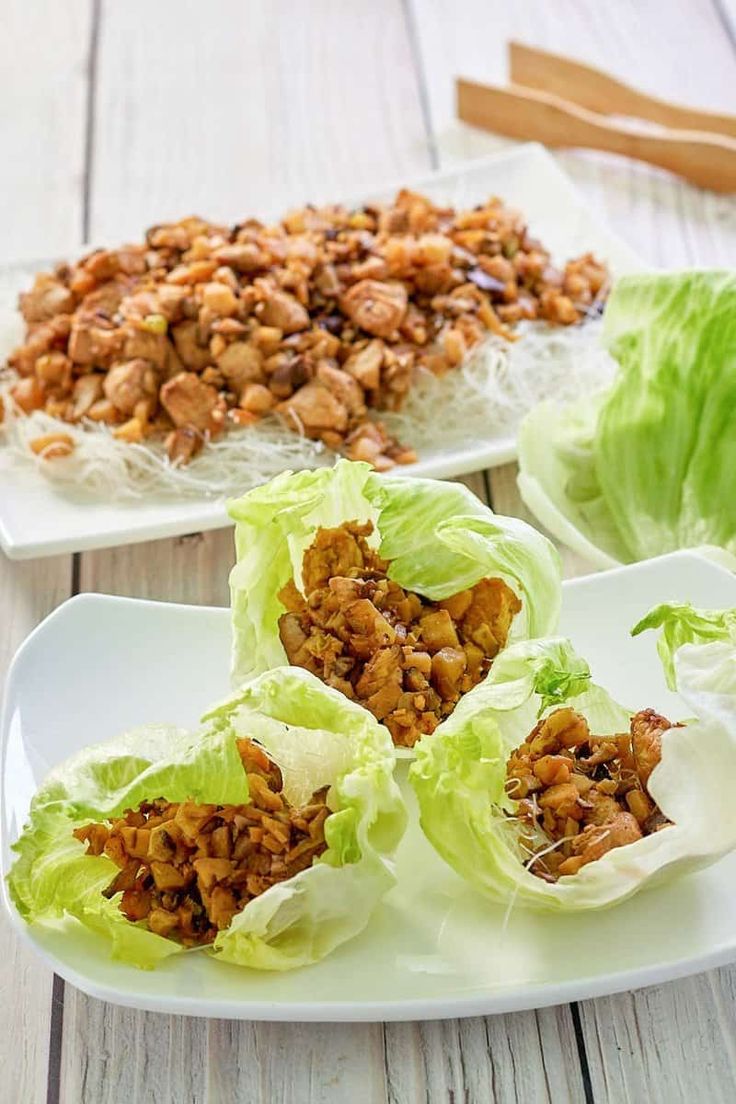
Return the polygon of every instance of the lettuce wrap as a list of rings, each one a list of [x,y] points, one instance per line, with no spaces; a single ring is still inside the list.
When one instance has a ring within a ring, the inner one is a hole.
[[[682,548],[712,545],[736,553],[736,273],[725,271],[691,271],[679,273],[628,275],[616,282],[604,313],[603,342],[619,366],[612,386],[605,392],[583,397],[568,405],[544,402],[526,417],[519,434],[519,488],[526,504],[553,535],[600,567],[636,561]]]
[[[431,601],[445,599],[491,576],[504,580],[522,602],[521,612],[513,619],[511,638],[539,637],[555,630],[561,601],[559,556],[551,543],[522,520],[497,516],[462,485],[438,481],[378,475],[367,464],[342,460],[334,468],[284,474],[227,505],[235,524],[237,562],[231,573],[233,640],[232,678],[235,686],[263,671],[288,661],[278,633],[278,620],[286,609],[277,595],[291,578],[302,591],[302,557],[320,528],[335,528],[347,522],[371,522],[375,528],[368,540],[390,564],[388,578]]]
[[[117,896],[109,900],[101,894],[118,869],[107,855],[90,856],[71,831],[91,821],[109,820],[156,798],[226,805],[246,805],[250,786],[235,742],[240,735],[258,741],[281,769],[284,796],[293,804],[305,803],[316,790],[328,785],[327,803],[331,812],[324,824],[326,850],[312,865],[250,900],[204,952],[237,965],[280,971],[315,962],[364,928],[376,903],[395,882],[391,858],[405,827],[405,808],[393,776],[394,754],[387,731],[365,711],[303,670],[289,668],[266,673],[203,718],[203,729],[195,734],[165,726],[145,726],[104,744],[84,749],[52,772],[33,798],[29,819],[14,848],[18,856],[8,876],[9,892],[19,913],[31,925],[71,918],[111,939],[112,957],[146,969],[184,950],[183,946],[123,917]]]
[[[661,759],[649,775],[648,792],[670,825],[618,848],[551,884],[531,873],[529,850],[522,847],[522,826],[516,817],[517,803],[506,794],[506,764],[540,717],[549,716],[551,709],[565,701],[588,720],[592,733],[610,734],[626,732],[633,712],[614,701],[604,689],[591,683],[587,664],[575,653],[569,641],[555,638],[517,644],[502,653],[481,690],[461,702],[444,726],[419,742],[409,776],[418,798],[422,828],[440,855],[475,888],[498,902],[549,910],[594,909],[613,905],[648,885],[712,863],[736,846],[736,811],[731,784],[736,775],[736,642],[732,637],[733,610],[716,630],[713,614],[679,606],[659,607],[636,627],[661,626],[664,632],[660,653],[671,665],[676,687],[686,707],[687,724],[662,733]]]

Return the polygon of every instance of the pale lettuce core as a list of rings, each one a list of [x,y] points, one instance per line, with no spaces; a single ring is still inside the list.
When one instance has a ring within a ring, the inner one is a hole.
[[[532,856],[520,845],[521,826],[514,816],[515,804],[504,791],[508,755],[525,740],[550,694],[550,678],[557,687],[553,702],[565,700],[586,718],[593,734],[627,732],[632,711],[613,701],[603,688],[588,683],[588,668],[566,640],[552,639],[515,644],[500,655],[480,693],[464,699],[443,726],[419,741],[409,777],[418,797],[422,829],[441,856],[474,887],[494,900],[512,905],[552,910],[603,908],[623,900],[645,886],[709,864],[736,847],[736,804],[733,800],[733,780],[736,776],[736,643],[731,634],[732,619],[724,619],[721,633],[713,635],[712,613],[704,613],[698,631],[692,627],[702,611],[692,611],[690,640],[708,639],[708,643],[681,642],[673,649],[672,660],[676,688],[688,708],[688,723],[663,733],[661,759],[648,780],[649,793],[672,825],[616,850],[550,885],[528,871]],[[651,615],[653,625],[662,625],[671,645],[680,607],[660,608]]]
[[[90,857],[71,830],[90,821],[108,820],[159,796],[173,802],[189,799],[204,803],[241,804],[248,801],[248,782],[236,745],[236,736],[256,737],[282,768],[286,796],[293,801],[306,801],[316,789],[329,785],[328,804],[332,812],[325,824],[326,851],[312,866],[250,901],[204,953],[239,965],[280,971],[314,962],[363,929],[380,898],[395,882],[391,858],[405,827],[406,811],[393,775],[394,757],[389,734],[371,715],[303,670],[288,668],[266,673],[204,717],[205,728],[194,734],[164,726],[148,726],[77,754],[52,772],[33,798],[29,820],[14,848],[18,855],[8,877],[9,892],[21,916],[33,925],[71,917],[110,938],[113,957],[147,969],[185,948],[127,920],[118,909],[119,898],[105,899],[101,893],[119,869],[106,856]]]
[[[448,482],[378,475],[366,464],[343,460],[331,469],[284,474],[227,505],[234,522],[237,561],[230,578],[233,631],[233,681],[235,685],[267,669],[288,662],[278,634],[278,618],[286,611],[276,595],[291,577],[301,587],[303,552],[311,545],[319,528],[334,528],[352,520],[374,522],[374,543],[390,562],[389,575],[395,582],[432,600],[446,598],[489,576],[501,577],[521,599],[522,609],[512,624],[512,637],[540,637],[556,629],[561,599],[559,557],[551,542],[523,521],[496,515],[464,486]]]
[[[535,408],[526,418],[519,432],[519,487],[525,502],[552,534],[599,566],[636,561],[678,549],[712,545],[736,554],[736,273],[723,270],[623,276],[615,285],[604,314],[603,341],[619,366],[610,389],[563,406],[549,401]]]

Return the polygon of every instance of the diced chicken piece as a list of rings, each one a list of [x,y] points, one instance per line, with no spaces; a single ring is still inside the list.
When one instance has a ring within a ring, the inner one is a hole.
[[[150,865],[155,885],[158,890],[165,891],[182,889],[186,886],[188,878],[185,870],[170,863],[165,863],[156,861],[152,861]]]
[[[91,408],[103,395],[103,375],[90,373],[77,378],[74,384],[71,412],[69,416],[72,421],[76,421],[88,414]]]
[[[408,303],[408,294],[405,286],[397,282],[385,282],[367,279],[354,284],[343,296],[340,302],[341,308],[356,326],[377,337],[390,338],[396,333],[404,318]]]
[[[290,664],[301,666],[303,658],[303,647],[307,640],[307,635],[302,629],[299,617],[294,613],[286,613],[279,618],[278,626],[279,636],[288,660]]]
[[[400,648],[396,645],[376,651],[367,663],[355,687],[356,693],[363,703],[377,719],[381,720],[397,707],[402,693],[402,673],[400,663]]]
[[[215,250],[214,255],[221,264],[226,265],[240,272],[250,273],[267,266],[267,257],[258,247],[255,243],[235,243],[222,246]]]
[[[45,399],[45,389],[39,378],[32,377],[20,380],[11,388],[11,395],[14,401],[23,412],[29,414],[33,411],[43,407]]]
[[[216,886],[212,892],[207,910],[210,921],[216,926],[218,930],[223,930],[229,927],[233,917],[238,910],[238,904],[232,891],[223,886]]]
[[[222,402],[215,388],[202,382],[196,374],[189,372],[182,372],[166,382],[161,388],[160,399],[163,406],[177,427],[189,426],[204,432],[208,431],[213,432],[222,426],[222,420],[215,417],[218,412],[222,414]]]
[[[165,937],[171,934],[178,926],[178,917],[176,913],[173,913],[161,908],[157,908],[150,911],[147,918],[148,926],[153,933]]]
[[[438,604],[440,608],[447,610],[453,620],[457,622],[461,621],[471,606],[473,599],[473,594],[472,590],[464,590],[446,599],[440,600]]]
[[[27,322],[32,323],[37,323],[45,321],[59,314],[70,313],[74,310],[76,301],[74,293],[53,275],[46,273],[39,273],[35,278],[33,286],[29,291],[20,295],[20,310]]]
[[[292,295],[285,291],[269,290],[260,308],[259,315],[262,322],[267,326],[279,328],[285,334],[292,334],[306,329],[310,323],[309,315],[305,307]]]
[[[670,721],[650,709],[639,711],[631,718],[630,727],[632,739],[632,748],[636,764],[637,773],[642,784],[645,788],[653,770],[661,760],[662,742],[662,734],[673,726]]]
[[[125,333],[120,329],[110,329],[97,326],[86,320],[75,317],[72,323],[67,354],[75,364],[106,367],[121,350]]]
[[[189,838],[195,838],[204,826],[216,812],[217,806],[210,804],[198,804],[191,802],[182,802],[178,808],[174,820],[185,836]]]
[[[172,431],[167,437],[165,441],[168,458],[172,464],[185,465],[201,450],[204,444],[204,438],[202,432],[190,426],[183,426]]]
[[[472,602],[461,623],[461,630],[464,637],[480,646],[488,656],[493,657],[506,643],[513,616],[521,610],[521,602],[508,585],[499,579],[483,579],[472,588]]]
[[[166,364],[168,355],[169,341],[165,333],[155,333],[129,325],[126,330],[122,351],[122,356],[129,360],[141,358],[149,361],[159,369],[163,369]]]
[[[307,436],[318,437],[325,431],[333,431],[341,435],[347,430],[349,418],[347,408],[328,388],[316,381],[311,381],[302,387],[290,398],[278,405],[277,410],[291,427],[304,432]]]
[[[192,320],[179,323],[172,327],[172,335],[176,351],[183,365],[188,369],[195,371],[200,371],[213,363],[213,358],[207,341],[199,341],[199,325]]]
[[[331,578],[337,576],[349,576],[364,567],[364,555],[360,544],[355,534],[344,527],[332,529],[319,529],[313,542],[305,552],[302,565],[302,577],[305,593],[308,595],[318,588],[326,586]]]
[[[263,415],[269,412],[276,405],[276,400],[270,390],[261,383],[252,382],[245,384],[240,397],[240,406],[245,410],[258,415]]]
[[[366,409],[364,393],[359,383],[346,372],[335,367],[326,360],[319,364],[317,371],[317,380],[330,390],[335,397],[344,405],[352,418],[359,418],[365,415]]]
[[[216,363],[225,378],[230,389],[239,395],[248,382],[260,382],[264,381],[263,364],[263,355],[253,344],[243,341],[235,341],[228,345],[225,349],[216,359]]]
[[[433,655],[431,666],[431,682],[444,700],[452,700],[458,697],[460,692],[460,684],[466,668],[466,657],[464,651],[459,648],[443,647]]]
[[[350,356],[344,364],[344,370],[352,376],[365,390],[377,390],[380,385],[381,366],[384,358],[384,343],[378,339],[373,339],[366,346]]]
[[[155,370],[147,360],[138,358],[113,366],[104,378],[103,385],[104,394],[123,414],[133,415],[139,402],[147,402],[151,413],[157,404],[158,380]]]
[[[351,641],[351,647],[358,654],[364,652],[369,655],[379,648],[393,644],[396,639],[396,634],[392,626],[369,599],[360,598],[345,607],[344,612],[345,619],[351,631],[355,635]]]
[[[218,882],[222,882],[232,875],[233,865],[230,860],[219,858],[202,858],[194,860],[193,864],[200,889],[205,892],[213,888]]]
[[[612,821],[602,825],[589,825],[571,841],[573,856],[560,865],[559,870],[561,875],[576,873],[581,867],[599,859],[604,855],[614,849],[637,841],[642,838],[642,832],[635,818],[631,813],[623,812],[619,810]]]
[[[447,610],[441,609],[428,613],[422,617],[420,621],[421,639],[428,652],[435,653],[444,648],[459,649],[459,640],[451,617]]]

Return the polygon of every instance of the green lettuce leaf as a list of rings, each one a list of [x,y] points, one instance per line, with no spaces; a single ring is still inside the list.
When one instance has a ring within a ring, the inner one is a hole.
[[[656,645],[670,689],[676,690],[675,655],[684,644],[726,641],[736,644],[736,609],[712,610],[695,609],[691,604],[663,603],[652,609],[632,628],[632,637],[648,629],[663,628]]]
[[[512,626],[513,636],[540,637],[556,628],[561,598],[559,556],[550,542],[522,520],[497,516],[462,485],[437,481],[378,475],[367,464],[339,461],[334,468],[284,474],[227,505],[235,522],[237,562],[231,574],[233,637],[233,680],[236,684],[287,660],[278,635],[278,619],[285,610],[276,595],[292,576],[300,586],[303,555],[320,527],[335,527],[350,520],[372,521],[376,528],[373,535],[383,557],[392,560],[389,575],[401,585],[434,600],[450,596],[491,574],[503,578],[522,600],[522,610]]]
[[[564,407],[547,402],[530,412],[519,433],[520,490],[528,506],[553,534],[600,566],[639,560],[681,548],[710,544],[736,553],[736,273],[723,271],[691,271],[679,273],[629,275],[617,281],[604,314],[604,341],[619,366],[614,383],[605,393],[584,398]]]
[[[504,790],[507,758],[532,729],[547,689],[544,656],[555,673],[553,685],[564,687],[558,672],[568,671],[567,693],[573,707],[586,717],[592,731],[603,734],[627,731],[632,711],[616,703],[602,687],[587,683],[585,664],[566,641],[549,640],[511,646],[501,658],[510,678],[494,667],[498,685],[486,682],[482,694],[467,697],[442,726],[419,742],[409,776],[418,798],[422,828],[440,855],[476,888],[496,901],[548,910],[602,908],[621,901],[644,886],[711,863],[736,846],[736,808],[730,795],[730,781],[736,774],[736,645],[731,638],[713,643],[682,645],[674,655],[677,688],[695,718],[683,727],[670,729],[663,737],[662,758],[649,779],[649,792],[673,825],[625,847],[618,848],[554,884],[545,883],[528,871],[529,855],[520,845],[520,828],[513,816],[515,806]]]
[[[379,899],[394,883],[391,856],[405,828],[405,808],[393,777],[394,757],[389,734],[366,711],[325,686],[307,672],[292,668],[270,671],[207,715],[203,731],[194,734],[163,726],[143,727],[108,743],[85,749],[52,772],[33,799],[28,823],[14,848],[18,856],[8,876],[9,891],[19,913],[31,924],[71,917],[110,938],[113,957],[149,969],[165,957],[183,952],[182,947],[126,920],[118,909],[118,898],[108,901],[100,894],[118,869],[106,856],[91,857],[71,834],[73,828],[93,820],[112,819],[145,799],[194,800],[219,804],[248,802],[248,783],[235,742],[239,734],[258,738],[281,766],[287,797],[303,802],[317,789],[329,785],[328,803],[332,812],[325,825],[327,850],[313,866],[251,901],[205,953],[249,967],[283,970],[315,961],[363,929]]]

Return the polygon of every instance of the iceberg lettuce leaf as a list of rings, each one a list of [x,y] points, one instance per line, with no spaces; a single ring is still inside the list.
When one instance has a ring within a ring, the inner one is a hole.
[[[248,801],[248,783],[235,742],[238,735],[258,738],[281,767],[287,797],[305,802],[316,789],[329,785],[328,804],[332,811],[325,828],[327,849],[314,865],[249,902],[206,953],[248,967],[283,970],[313,962],[363,929],[381,896],[395,883],[391,858],[405,827],[406,812],[393,774],[394,758],[390,735],[369,713],[300,669],[287,668],[267,673],[207,715],[203,731],[193,734],[157,725],[139,729],[106,744],[85,749],[52,772],[33,800],[28,824],[14,847],[17,857],[8,877],[9,891],[18,911],[30,924],[70,917],[110,938],[114,957],[148,969],[165,957],[182,952],[182,947],[124,919],[116,898],[107,901],[101,894],[118,869],[106,856],[90,857],[71,833],[74,828],[89,821],[115,818],[146,799],[193,800],[218,804],[242,804]]]
[[[649,779],[650,794],[673,825],[616,850],[550,885],[529,872],[530,855],[521,842],[521,829],[514,816],[515,804],[505,792],[507,758],[534,726],[542,698],[532,667],[544,668],[544,653],[556,670],[567,668],[573,707],[586,717],[592,731],[603,734],[627,731],[632,711],[616,703],[602,687],[585,683],[583,661],[558,640],[537,641],[535,650],[517,643],[501,657],[509,669],[518,669],[518,676],[466,699],[442,726],[419,742],[409,776],[418,798],[422,828],[440,855],[476,888],[498,902],[549,910],[603,908],[625,899],[648,884],[711,863],[736,846],[736,808],[730,795],[730,780],[736,773],[736,644],[730,639],[711,643],[682,645],[675,654],[676,687],[696,718],[663,734],[662,757]]]
[[[606,392],[563,406],[547,403],[531,412],[520,431],[520,490],[527,504],[554,535],[600,566],[635,561],[678,549],[710,544],[736,552],[736,273],[724,271],[682,272],[623,276],[615,285],[604,314],[604,341],[619,367],[613,384]]]
[[[555,629],[560,609],[560,570],[558,554],[550,542],[522,520],[497,516],[462,485],[429,480],[379,476],[366,465],[342,460],[332,469],[286,474],[232,502],[228,508],[235,522],[237,562],[231,574],[233,637],[233,684],[287,661],[278,633],[278,620],[284,609],[276,595],[292,576],[300,586],[303,554],[320,527],[334,527],[353,520],[373,522],[381,555],[391,561],[389,575],[401,585],[434,600],[448,597],[490,575],[502,577],[522,600],[522,613],[515,619],[511,633],[524,637],[541,636]]]

